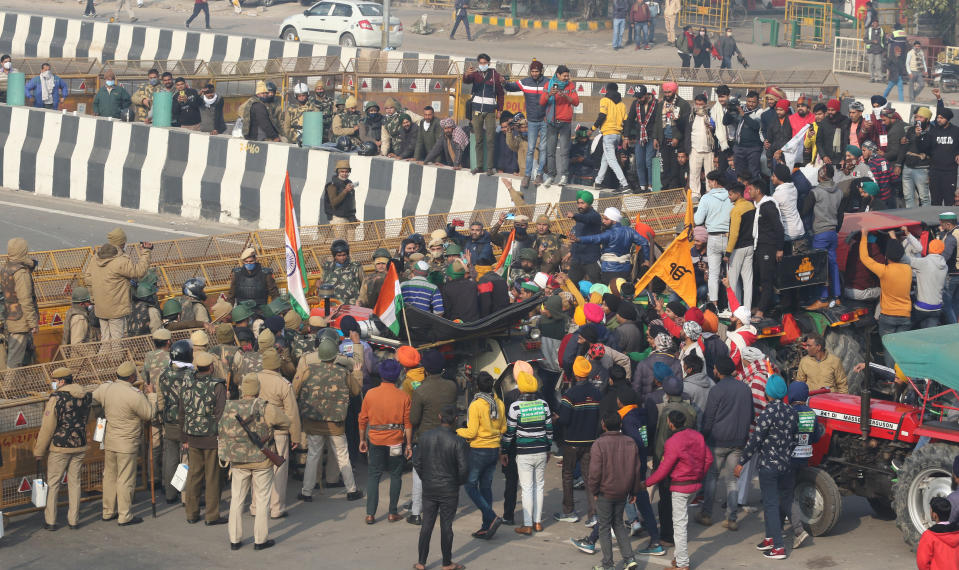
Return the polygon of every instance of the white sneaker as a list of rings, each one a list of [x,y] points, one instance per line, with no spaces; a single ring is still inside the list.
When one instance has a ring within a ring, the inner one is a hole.
[[[568,180],[566,175],[564,175],[559,178],[557,184],[562,186],[567,184]]]
[[[797,549],[808,539],[810,535],[804,529],[799,534],[794,537],[793,545],[793,549]]]
[[[552,185],[553,181],[553,180],[552,176],[548,175],[546,175],[543,179],[543,185],[547,186]]]
[[[718,315],[716,316],[721,319],[728,319],[732,317],[732,313],[728,308],[716,314]]]

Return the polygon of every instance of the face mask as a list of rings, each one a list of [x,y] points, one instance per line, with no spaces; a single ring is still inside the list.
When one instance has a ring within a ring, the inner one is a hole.
[[[699,35],[704,36],[705,34],[705,32],[701,31],[700,30]]]
[[[244,268],[249,271],[253,271],[256,267],[256,263],[244,263]]]
[[[489,67],[488,64],[482,64],[478,65],[478,70],[482,72],[483,72],[487,71]]]
[[[155,86],[159,84],[159,79],[157,78],[149,78],[149,80],[148,81],[151,86]]]
[[[113,80],[106,80],[105,82],[106,86],[111,87],[115,85],[115,81]]]
[[[10,70],[11,68],[11,62],[9,61],[3,63],[3,68],[6,70]]]
[[[260,100],[265,103],[269,103],[273,102],[275,96],[271,95],[267,95],[265,96],[259,96]]]
[[[48,70],[41,72],[41,76],[45,79],[50,79],[52,76],[52,71]]]
[[[727,32],[726,34],[728,37],[732,37],[733,34],[731,32]]]

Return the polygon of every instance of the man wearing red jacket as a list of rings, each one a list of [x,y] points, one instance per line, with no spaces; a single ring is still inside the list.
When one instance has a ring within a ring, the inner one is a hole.
[[[579,105],[579,99],[574,82],[570,81],[570,71],[566,65],[560,65],[540,96],[540,105],[546,110],[545,120],[547,125],[546,144],[547,163],[544,184],[549,185],[558,176],[558,184],[563,185],[567,184],[567,177],[571,140],[571,123],[573,115],[573,108]],[[557,142],[560,149],[557,157]]]
[[[797,100],[796,105],[796,112],[789,115],[788,118],[794,135],[798,133],[805,125],[814,123],[815,119],[814,114],[810,112],[810,101],[808,97],[804,96],[800,96]]]
[[[686,416],[676,409],[668,413],[668,427],[674,433],[666,440],[663,459],[654,473],[647,478],[645,485],[650,487],[669,477],[672,502],[672,519],[675,548],[675,558],[672,568],[688,570],[690,564],[687,539],[688,505],[702,487],[702,482],[713,461],[713,457],[702,435],[691,427],[686,427]]]
[[[931,517],[935,524],[922,533],[917,549],[917,566],[919,570],[959,570],[959,527],[949,523],[951,508],[950,502],[946,498],[936,497],[930,501]]]

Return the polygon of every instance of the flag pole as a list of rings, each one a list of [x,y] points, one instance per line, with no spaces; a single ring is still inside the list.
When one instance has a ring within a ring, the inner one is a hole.
[[[412,342],[410,332],[408,327],[406,311],[405,310],[405,303],[403,303],[401,307],[403,318],[404,327],[407,337],[407,341],[408,345],[412,347]]]

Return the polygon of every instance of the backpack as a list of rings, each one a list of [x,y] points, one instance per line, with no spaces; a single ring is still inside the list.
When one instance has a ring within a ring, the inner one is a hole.
[[[55,410],[57,421],[56,427],[52,438],[52,444],[58,447],[75,449],[87,447],[87,425],[92,399],[92,394],[88,392],[83,397],[77,398],[64,391],[56,391],[54,394],[57,399],[55,406]]]
[[[225,405],[223,413],[217,425],[218,440],[217,445],[218,455],[221,462],[230,462],[236,464],[244,464],[261,462],[266,459],[265,455],[253,444],[243,428],[234,416],[238,415],[245,421],[254,419],[246,426],[260,438],[261,442],[269,442],[272,438],[272,431],[265,418],[266,401],[256,398],[252,400],[229,400]]]
[[[349,373],[346,368],[331,362],[309,363],[306,377],[297,395],[298,408],[302,418],[315,421],[324,421],[343,422],[346,418],[350,394],[347,379]]]
[[[226,383],[223,379],[210,376],[193,376],[193,382],[182,385],[181,396],[183,419],[183,431],[188,435],[202,437],[216,436],[216,422],[214,417],[216,404],[216,385]]]

